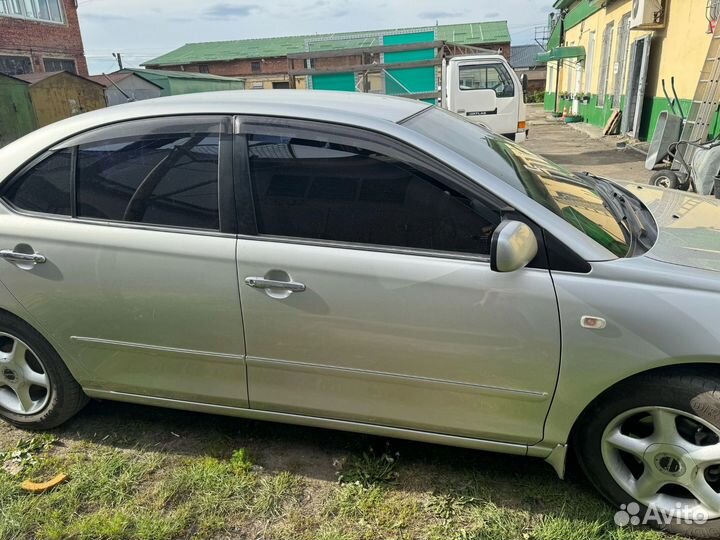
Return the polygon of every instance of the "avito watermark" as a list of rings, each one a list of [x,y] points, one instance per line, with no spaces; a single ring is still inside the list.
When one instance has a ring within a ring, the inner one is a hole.
[[[675,508],[671,510],[663,508],[659,508],[651,503],[646,509],[644,513],[641,512],[642,508],[637,502],[620,505],[620,510],[615,514],[614,518],[615,524],[621,527],[652,524],[657,525],[684,524],[705,524],[709,519],[706,513],[699,511],[692,511],[683,506],[681,503],[676,503]]]

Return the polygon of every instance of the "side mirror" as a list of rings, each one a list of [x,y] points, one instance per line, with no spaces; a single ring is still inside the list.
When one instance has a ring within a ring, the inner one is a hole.
[[[520,78],[523,91],[524,94],[527,94],[528,88],[528,75],[524,73],[520,75]]]
[[[538,251],[538,244],[534,232],[527,224],[517,221],[502,221],[493,234],[491,242],[491,269],[496,272],[512,272],[523,268],[534,259]]]

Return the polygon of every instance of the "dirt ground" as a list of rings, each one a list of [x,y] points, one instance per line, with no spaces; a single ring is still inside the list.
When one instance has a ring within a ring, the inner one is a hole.
[[[647,183],[651,174],[644,166],[645,156],[635,149],[628,147],[619,150],[615,145],[621,140],[617,137],[600,137],[600,130],[584,125],[564,124],[546,113],[541,104],[528,105],[528,117],[530,125],[530,135],[524,145],[533,151],[575,172],[590,172],[604,177]]]

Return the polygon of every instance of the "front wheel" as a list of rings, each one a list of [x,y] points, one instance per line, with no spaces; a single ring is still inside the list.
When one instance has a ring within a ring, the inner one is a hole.
[[[87,403],[87,398],[54,349],[40,334],[24,322],[9,314],[0,312],[0,417],[18,427],[29,429],[48,429],[58,426],[79,411]]]
[[[638,377],[610,391],[585,414],[574,438],[577,456],[586,475],[599,490],[619,511],[615,518],[618,525],[645,524],[678,534],[706,538],[720,538],[720,376],[700,371],[683,370],[675,373],[655,374]]]

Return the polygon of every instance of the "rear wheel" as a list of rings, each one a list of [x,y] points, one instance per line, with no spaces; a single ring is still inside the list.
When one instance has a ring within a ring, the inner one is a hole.
[[[19,319],[6,313],[0,313],[0,417],[19,427],[31,429],[49,429],[62,423],[79,411],[88,400],[58,355],[49,343],[31,327]]]
[[[649,375],[637,378],[612,390],[586,413],[575,437],[575,446],[581,466],[591,481],[614,505],[623,510],[618,514],[619,524],[643,523],[679,534],[707,538],[720,537],[720,377],[697,371],[684,370],[677,373]]]

